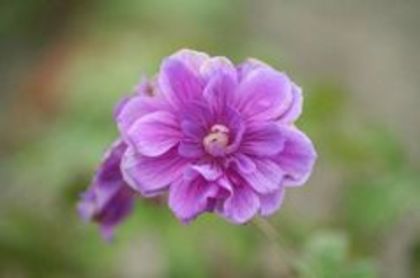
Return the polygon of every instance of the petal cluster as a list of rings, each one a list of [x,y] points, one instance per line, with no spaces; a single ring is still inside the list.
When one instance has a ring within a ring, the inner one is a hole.
[[[182,222],[188,222],[205,212],[214,212],[234,223],[245,223],[257,214],[267,216],[273,213],[280,207],[287,187],[299,186],[305,183],[311,173],[316,157],[316,152],[310,139],[294,125],[302,110],[303,98],[301,89],[286,75],[259,61],[251,59],[236,66],[224,57],[210,57],[204,53],[188,50],[181,50],[165,59],[156,77],[152,80],[145,80],[137,89],[136,93],[119,104],[115,112],[115,116],[124,149],[120,157],[121,181],[146,198],[168,193],[168,206]]]

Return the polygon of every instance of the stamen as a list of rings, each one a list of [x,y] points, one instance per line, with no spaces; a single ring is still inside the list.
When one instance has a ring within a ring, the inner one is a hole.
[[[203,143],[204,147],[207,152],[213,155],[221,155],[226,147],[228,146],[229,142],[229,129],[225,126],[220,124],[216,124],[211,127],[210,132],[205,138],[204,136]]]

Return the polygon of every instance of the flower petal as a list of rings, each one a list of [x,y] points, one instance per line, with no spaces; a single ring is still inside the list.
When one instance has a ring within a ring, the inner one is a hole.
[[[222,211],[219,211],[219,213],[232,222],[238,224],[242,224],[250,220],[258,211],[260,205],[258,196],[248,187],[244,185],[235,185],[233,186],[234,190],[232,195],[225,200]]]
[[[148,156],[158,156],[166,152],[180,141],[181,135],[176,118],[171,113],[164,111],[158,111],[146,115],[137,120],[131,127],[128,132],[127,136],[128,141],[133,145],[140,154]]]
[[[284,197],[285,193],[285,190],[282,186],[281,188],[273,193],[262,195],[259,196],[260,200],[260,215],[263,216],[269,216],[276,212],[280,207],[282,204]]]
[[[129,148],[124,155],[121,167],[124,178],[129,185],[134,189],[138,191],[143,195],[147,197],[157,195],[161,193],[174,181],[180,177],[188,164],[188,160],[178,156],[176,148],[173,148],[163,155],[156,157],[148,157],[138,154],[133,148]]]
[[[154,92],[156,87],[154,83],[154,81],[149,80],[145,77],[142,77],[140,82],[135,88],[133,94],[128,96],[121,99],[114,108],[113,114],[115,119],[116,117],[117,119],[122,110],[129,101],[136,97],[149,97],[154,95]]]
[[[284,173],[282,169],[278,164],[273,161],[269,159],[253,159],[256,166],[256,170],[252,172],[248,173],[240,173],[241,175],[255,191],[262,194],[266,194],[271,193],[277,191],[280,187],[284,177]]]
[[[276,154],[283,149],[285,141],[284,131],[279,125],[272,123],[266,123],[256,122],[248,125],[245,131],[240,148],[240,152],[254,156],[268,156]]]
[[[101,210],[100,213],[95,216],[95,221],[101,223],[101,230],[102,232],[106,226],[109,233],[104,234],[103,232],[102,234],[104,238],[109,240],[112,236],[114,228],[124,219],[132,212],[134,205],[135,198],[134,192],[131,188],[124,184],[113,196],[109,201],[106,207]]]
[[[284,185],[289,186],[299,186],[304,184],[309,177],[311,173],[316,160],[317,155],[314,147],[310,139],[302,132],[295,128],[288,128],[286,135],[286,142],[283,150],[274,157],[275,162],[281,167],[285,174]]]
[[[175,59],[180,61],[184,64],[192,71],[199,71],[203,64],[210,58],[206,53],[194,50],[188,49],[181,49],[170,56],[170,58]]]
[[[156,96],[155,97],[135,95],[128,98],[122,100],[120,104],[116,108],[114,114],[115,119],[117,123],[119,129],[123,137],[127,135],[128,131],[135,122],[135,121],[144,116],[148,114],[161,110],[166,110],[167,106],[160,97]]]
[[[212,57],[204,62],[201,66],[200,69],[200,73],[203,78],[207,81],[211,80],[214,77],[218,75],[224,75],[229,76],[231,80],[236,81],[237,79],[237,71],[235,67],[230,61],[230,60],[225,57]]]
[[[247,75],[256,69],[261,68],[265,68],[272,69],[272,67],[260,60],[253,58],[249,58],[237,66],[237,70],[239,79],[240,80],[244,79]]]
[[[182,179],[171,185],[169,192],[169,198],[168,200],[169,206],[176,216],[183,222],[187,222],[195,218],[199,214],[207,210],[209,198],[215,197],[218,189],[216,185],[208,182],[203,178],[203,177],[199,176],[192,180]]]
[[[215,114],[219,117],[221,116],[225,109],[225,107],[233,102],[233,96],[236,85],[235,77],[232,77],[231,75],[221,72],[222,73],[215,74],[209,81],[203,92],[203,96],[206,101],[213,112]]]
[[[228,128],[230,132],[231,136],[231,141],[229,145],[226,149],[227,154],[228,153],[232,153],[236,151],[239,147],[241,144],[244,132],[245,132],[245,124],[239,113],[228,105],[226,107],[224,112],[220,119],[221,119],[221,123],[224,123]]]
[[[78,210],[81,217],[86,220],[92,220],[98,222],[101,226],[101,230],[107,228],[108,232],[105,237],[108,239],[112,236],[112,232],[115,226],[128,216],[132,210],[134,202],[135,192],[127,185],[123,179],[120,169],[121,158],[126,149],[126,145],[122,140],[117,140],[106,153],[101,164],[96,173],[92,183],[88,190],[81,195],[81,200],[78,204]]]
[[[207,127],[210,124],[205,120],[204,119],[202,124],[200,120],[199,121],[200,117],[196,118],[191,118],[183,117],[186,118],[181,123],[181,130],[185,137],[197,142],[200,142],[202,139],[206,134],[208,132]],[[204,115],[201,112],[200,115]]]
[[[192,141],[187,139],[185,139],[180,142],[178,146],[178,152],[180,156],[187,158],[199,158],[206,154],[202,146],[201,142]]]
[[[302,112],[303,104],[303,100],[302,89],[298,86],[296,84],[292,84],[292,101],[288,109],[279,117],[278,121],[280,122],[289,124],[294,122],[298,119]]]
[[[186,119],[182,120],[181,125],[181,131],[183,136],[178,147],[178,151],[181,156],[188,158],[198,158],[203,156],[205,152],[202,145],[202,141],[208,129],[207,125],[208,125],[207,121],[204,118],[202,124],[199,119],[203,116],[203,113],[200,113],[201,116],[196,117],[195,120],[191,118],[192,119]]]
[[[178,110],[182,130],[185,135],[193,138],[202,140],[202,136],[207,133],[212,124],[214,124],[215,118],[207,103],[203,101],[194,100],[194,101],[185,102],[182,107]]]
[[[229,165],[233,163],[241,173],[251,173],[255,171],[256,170],[256,166],[253,160],[248,156],[241,153],[236,153],[236,154],[229,159],[228,158],[228,163],[227,167],[229,167]]]
[[[198,73],[188,64],[184,60],[177,56],[172,56],[164,60],[162,64],[158,80],[158,84],[160,91],[172,105],[173,107],[178,108],[184,103],[198,98],[201,96],[203,88],[203,83]]]
[[[291,82],[288,77],[284,74],[268,68],[261,67],[249,73],[241,82],[235,95],[236,99],[236,107],[247,119],[258,120],[266,120],[275,119],[287,110],[292,100],[291,86]]]
[[[195,165],[191,166],[191,170],[192,169],[198,173],[207,181],[214,181],[218,179],[223,174],[222,170],[217,164],[213,163],[207,163],[205,164]]]

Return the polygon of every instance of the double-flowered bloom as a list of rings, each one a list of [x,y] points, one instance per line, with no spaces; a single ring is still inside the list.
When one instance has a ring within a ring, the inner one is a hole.
[[[115,117],[120,133],[120,139],[114,144],[79,206],[83,212],[90,207],[95,207],[88,216],[104,224],[108,215],[121,219],[126,215],[136,191],[143,197],[152,197],[168,192],[168,206],[182,222],[188,222],[205,212],[214,212],[234,223],[245,223],[256,215],[268,216],[276,211],[281,205],[286,188],[303,185],[311,173],[316,157],[316,153],[310,139],[293,125],[301,113],[303,100],[301,89],[284,74],[257,60],[248,60],[236,67],[225,57],[210,57],[204,53],[188,50],[182,50],[165,59],[156,78],[140,84],[134,95],[122,101],[115,110]],[[102,188],[110,182],[115,188],[110,197],[101,203]],[[115,176],[107,177],[106,171],[113,172]],[[116,177],[115,182],[107,180]]]

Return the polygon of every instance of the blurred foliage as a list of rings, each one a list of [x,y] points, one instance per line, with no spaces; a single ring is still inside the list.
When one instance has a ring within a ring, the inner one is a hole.
[[[412,211],[420,208],[417,197],[420,193],[420,189],[417,176],[409,173],[395,173],[394,175],[386,176],[372,181],[366,180],[357,182],[350,186],[348,186],[344,192],[345,207],[343,208],[346,214],[345,219],[346,223],[356,235],[364,236],[368,238],[372,238],[377,236],[378,232],[385,231],[401,217],[411,210]]]
[[[303,250],[304,254],[303,258],[299,263],[298,267],[300,270],[300,276],[309,278],[314,277],[321,277],[330,278],[339,277],[352,278],[350,277],[365,278],[376,277],[373,263],[367,260],[359,259],[356,261],[349,262],[348,253],[349,250],[347,238],[342,234],[335,232],[319,232],[312,235],[309,239]]]
[[[2,97],[2,119],[18,119],[22,122],[10,122],[0,144],[8,150],[0,153],[0,172],[2,183],[0,202],[0,277],[290,277],[338,277],[367,278],[380,276],[380,259],[389,234],[398,230],[400,222],[419,210],[420,177],[417,170],[407,158],[406,150],[397,136],[382,123],[372,122],[364,115],[359,113],[348,89],[333,80],[302,81],[305,94],[305,107],[303,116],[298,123],[314,140],[319,156],[318,164],[341,177],[336,185],[337,193],[322,197],[324,203],[336,198],[337,205],[327,219],[321,220],[305,216],[296,216],[286,199],[283,210],[270,220],[282,240],[266,238],[254,225],[234,226],[211,215],[205,215],[187,227],[178,223],[166,207],[158,204],[163,201],[139,200],[134,215],[117,230],[116,238],[109,244],[102,241],[95,226],[83,223],[76,215],[75,206],[79,193],[85,189],[103,152],[118,134],[112,120],[113,105],[124,95],[129,94],[142,75],[152,75],[157,69],[161,58],[179,48],[186,46],[232,57],[238,61],[248,56],[256,56],[281,69],[287,68],[280,50],[251,32],[244,21],[249,12],[240,0],[230,1],[134,1],[130,0],[116,1],[33,1],[0,3],[0,33],[9,43],[1,45],[5,63],[1,68],[16,67],[7,82],[19,84],[39,72],[38,64],[51,65],[58,56],[48,56],[52,51],[64,60],[57,69],[45,75],[46,89],[55,84],[51,91],[33,90],[22,94],[21,86]],[[410,272],[416,277],[420,272],[420,238],[416,237],[410,254]],[[281,264],[282,253],[287,251],[291,264],[286,271]],[[50,99],[32,110],[33,98]],[[323,177],[308,182],[314,187],[323,182]],[[51,115],[45,103],[50,103],[56,110]]]

